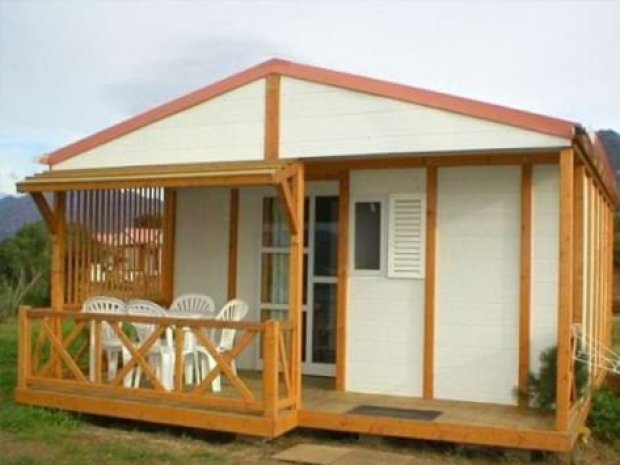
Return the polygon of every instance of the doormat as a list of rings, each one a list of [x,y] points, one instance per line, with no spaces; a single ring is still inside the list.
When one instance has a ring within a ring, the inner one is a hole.
[[[434,410],[405,409],[385,407],[369,405],[359,405],[348,411],[348,413],[360,415],[376,416],[380,416],[403,419],[430,421],[434,420],[443,412]]]

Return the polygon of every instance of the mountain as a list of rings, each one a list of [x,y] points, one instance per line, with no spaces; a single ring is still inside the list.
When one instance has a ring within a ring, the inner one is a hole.
[[[608,129],[606,130],[601,130],[597,131],[597,135],[600,139],[604,146],[610,158],[612,163],[615,170],[616,178],[620,185],[620,134],[613,130]]]
[[[8,196],[0,197],[0,241],[7,239],[13,236],[25,225],[42,220],[37,208],[29,195],[19,196]],[[123,222],[122,227],[133,226],[137,215],[134,211],[122,216]],[[137,197],[140,195],[132,192],[122,192],[120,196],[126,196]],[[100,228],[102,233],[112,229],[111,225],[104,225]],[[159,199],[147,199],[145,203],[155,202],[160,203]],[[113,207],[110,211],[111,218],[115,216]],[[51,198],[47,200],[51,205]],[[121,206],[123,201],[119,201]]]
[[[40,221],[41,217],[34,203],[29,196],[21,196],[17,197],[11,196],[5,196],[0,199],[0,241],[11,237],[18,232],[21,228],[27,224]]]

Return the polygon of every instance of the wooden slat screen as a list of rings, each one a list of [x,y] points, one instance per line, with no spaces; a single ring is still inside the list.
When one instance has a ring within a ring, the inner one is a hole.
[[[66,272],[65,291],[65,304],[69,306],[81,305],[88,297],[96,295],[114,296],[124,299],[139,298],[161,300],[161,283],[164,213],[163,202],[164,190],[160,188],[135,188],[137,189],[72,191],[67,192]]]

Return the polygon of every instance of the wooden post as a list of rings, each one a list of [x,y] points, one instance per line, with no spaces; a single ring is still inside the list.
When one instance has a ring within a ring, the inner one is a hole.
[[[278,349],[278,340],[280,328],[279,322],[272,320],[265,322],[263,338],[263,388],[264,416],[271,418],[275,418],[277,414],[277,408],[279,393]]]
[[[346,391],[346,370],[347,348],[347,321],[348,299],[348,280],[349,226],[350,178],[349,171],[345,171],[340,174],[339,181],[338,214],[337,277],[338,281],[337,288],[336,331],[336,390],[341,391]]]
[[[176,392],[182,393],[184,386],[184,375],[183,371],[184,365],[184,359],[183,354],[185,333],[185,329],[178,325],[174,330],[175,354],[174,379],[174,387]],[[198,376],[197,372],[194,376]]]
[[[433,399],[434,393],[435,313],[436,275],[437,207],[438,175],[438,169],[434,166],[428,166],[426,176],[426,236],[425,295],[424,340],[423,395],[424,399]]]
[[[26,388],[27,380],[32,374],[31,365],[31,329],[30,320],[28,319],[27,312],[31,307],[26,306],[20,306],[18,310],[18,345],[17,378],[17,385],[18,389],[22,389]]]
[[[570,350],[571,324],[573,297],[573,257],[574,247],[573,243],[574,199],[574,153],[572,148],[562,150],[560,154],[560,179],[559,206],[560,210],[559,255],[559,292],[557,316],[558,320],[557,329],[557,369],[556,392],[556,415],[555,426],[556,430],[566,431],[568,427],[570,400],[570,367],[572,363]]]
[[[520,283],[519,304],[520,308],[519,317],[519,371],[518,375],[519,385],[519,391],[523,393],[527,392],[529,382],[530,362],[531,312],[531,282],[532,260],[532,211],[533,199],[532,176],[532,165],[526,164],[522,166],[521,199],[521,218]],[[520,407],[528,407],[527,396],[520,395],[519,400]]]
[[[56,221],[55,233],[52,235],[51,280],[51,305],[53,310],[59,312],[63,311],[65,299],[65,253],[66,231],[66,193],[62,191],[54,193],[54,214]],[[55,377],[62,378],[62,365],[60,355],[56,349],[52,347],[51,357],[54,361],[53,366],[53,372]],[[58,318],[53,319],[52,329],[56,337],[62,342],[63,338],[63,334],[62,321]]]
[[[163,304],[168,305],[172,302],[174,294],[174,266],[176,219],[176,212],[177,194],[176,189],[166,188],[164,191],[164,241],[162,255],[162,271],[161,289]]]
[[[65,252],[66,230],[66,206],[65,202],[66,198],[65,192],[56,192],[54,195],[54,205],[56,224],[55,232],[52,236],[52,252],[51,275],[51,305],[54,311],[62,311],[64,306],[65,268]]]
[[[266,76],[265,111],[265,124],[264,147],[264,158],[267,160],[277,160],[279,157],[279,144],[280,132],[279,128],[280,120],[280,76],[275,74]]]
[[[578,164],[575,168],[574,191],[574,283],[573,306],[573,323],[582,323],[583,319],[584,276],[584,191],[585,169],[584,164]]]
[[[304,168],[300,163],[293,179],[293,187],[292,191],[295,211],[295,219],[297,226],[291,235],[290,248],[289,274],[290,278],[289,285],[289,310],[290,318],[294,323],[292,333],[292,346],[291,355],[293,395],[296,399],[297,410],[301,407],[301,385],[302,325],[303,297],[304,237],[304,203],[305,191]]]
[[[102,346],[102,340],[103,336],[102,331],[102,321],[96,320],[94,323],[94,336],[93,340],[94,344],[94,361],[93,359],[94,367],[94,377],[93,381],[97,384],[101,384],[102,380],[102,363],[103,359]],[[110,363],[109,359],[107,363]]]
[[[239,216],[239,188],[234,188],[230,190],[229,228],[229,242],[228,265],[228,277],[227,290],[228,300],[231,300],[237,297],[237,278],[238,256],[238,238]]]

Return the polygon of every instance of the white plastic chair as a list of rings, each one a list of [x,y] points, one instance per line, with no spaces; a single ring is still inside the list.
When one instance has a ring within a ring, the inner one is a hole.
[[[216,310],[214,301],[210,296],[201,294],[185,294],[176,298],[172,303],[170,307],[170,311],[181,313],[199,314],[214,318]]]
[[[228,302],[220,311],[215,319],[218,321],[228,321],[237,322],[243,320],[249,311],[248,303],[240,299],[235,299]],[[215,347],[219,354],[223,354],[231,351],[233,347],[237,329],[233,328],[224,328],[219,331],[219,341]],[[205,379],[210,371],[215,367],[216,363],[213,357],[203,345],[198,345],[198,353],[203,356],[201,359],[201,380]],[[220,376],[217,376],[212,383],[212,390],[215,392],[221,392],[221,383]],[[235,360],[231,360],[230,364],[233,372],[237,373]]]
[[[158,339],[151,347],[147,355],[149,364],[155,368],[155,374],[167,390],[171,390],[173,386],[174,358],[174,345],[170,328],[166,328],[165,339]],[[144,300],[132,300],[127,305],[127,311],[128,315],[141,316],[159,317],[163,319],[168,317],[167,312],[160,306],[152,302]],[[140,344],[146,342],[156,329],[157,324],[151,323],[131,322],[136,332],[137,337]],[[134,387],[139,387],[142,375],[142,369],[138,366],[134,383]]]
[[[108,372],[107,377],[109,381],[115,378],[118,368],[119,355],[122,358],[124,364],[131,358],[130,352],[124,346],[112,328],[111,324],[115,325],[122,330],[122,322],[110,323],[104,321],[102,324],[102,347],[106,355],[108,363]],[[113,297],[97,296],[86,300],[83,305],[83,313],[119,315],[126,315],[126,304],[121,300]],[[90,378],[93,382],[95,378],[94,368],[95,364],[94,358],[95,356],[94,350],[95,340],[95,325],[93,320],[90,325],[90,345],[91,349],[90,360]],[[131,385],[131,374],[124,378],[124,383],[127,387]]]
[[[177,316],[181,317],[185,314],[193,316],[198,316],[202,318],[213,318],[217,315],[214,301],[210,296],[202,294],[185,294],[176,298],[172,303],[169,310]],[[193,384],[195,378],[197,381],[199,377],[199,363],[198,344],[195,336],[189,328],[184,328],[184,346],[183,351],[185,380],[187,384]]]

